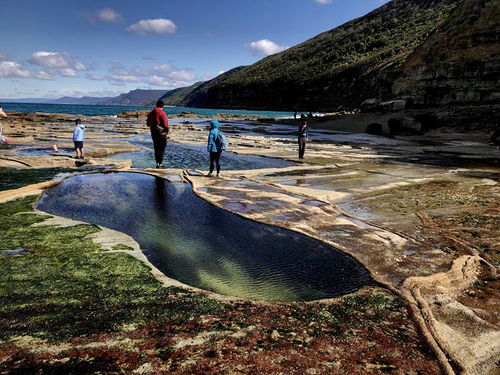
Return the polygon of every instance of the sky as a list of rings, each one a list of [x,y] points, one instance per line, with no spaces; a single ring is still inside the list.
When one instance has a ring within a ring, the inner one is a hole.
[[[210,79],[223,72],[238,66],[251,64],[271,54],[279,52],[360,16],[384,4],[387,0],[163,0],[153,2],[130,0],[2,0],[0,4],[0,98],[55,98],[63,96],[114,96],[137,88],[167,90]]]

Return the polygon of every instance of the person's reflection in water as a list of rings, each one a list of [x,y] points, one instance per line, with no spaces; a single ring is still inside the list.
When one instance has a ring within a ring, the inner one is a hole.
[[[166,182],[163,178],[157,177],[155,177],[155,204],[157,211],[159,214],[163,214],[165,218],[167,214],[167,201]]]

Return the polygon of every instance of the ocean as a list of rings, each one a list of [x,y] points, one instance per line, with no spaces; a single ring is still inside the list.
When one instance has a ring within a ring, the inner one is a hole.
[[[113,116],[126,111],[135,111],[151,109],[153,107],[133,106],[118,106],[96,105],[80,105],[58,104],[13,103],[0,103],[5,112],[14,112],[29,113],[33,112],[54,113],[60,113],[90,116]],[[247,114],[269,117],[289,117],[294,116],[292,112],[263,111],[243,110],[209,109],[184,107],[165,107],[164,110],[167,114],[174,115],[183,112],[194,112],[195,114],[207,117],[217,115],[218,113]]]

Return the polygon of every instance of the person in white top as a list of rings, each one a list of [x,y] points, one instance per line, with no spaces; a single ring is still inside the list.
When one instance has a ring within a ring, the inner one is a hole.
[[[10,143],[8,139],[4,137],[2,133],[3,131],[3,126],[1,122],[0,123],[0,143]],[[0,117],[8,117],[6,113],[3,110],[1,106],[0,107]]]

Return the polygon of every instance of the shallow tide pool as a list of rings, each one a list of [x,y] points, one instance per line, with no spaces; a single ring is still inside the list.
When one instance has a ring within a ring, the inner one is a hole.
[[[246,298],[275,301],[304,301],[333,297],[355,291],[366,285],[375,285],[367,270],[351,256],[321,242],[295,232],[254,222],[222,210],[196,196],[188,184],[169,182],[163,179],[138,173],[113,173],[109,174],[91,174],[72,177],[42,195],[37,208],[49,213],[104,226],[129,234],[137,241],[150,261],[168,276],[189,285],[227,295]]]
[[[209,155],[205,146],[189,145],[185,145],[169,142],[167,146],[163,164],[167,168],[196,169],[209,170]],[[280,159],[257,156],[239,155],[229,152],[223,152],[220,161],[222,171],[227,170],[240,170],[270,168],[280,168],[296,165],[292,162]],[[142,137],[130,142],[142,148],[140,151],[113,155],[110,159],[117,160],[131,160],[133,168],[153,168],[155,164],[154,154],[152,142],[145,137]]]

